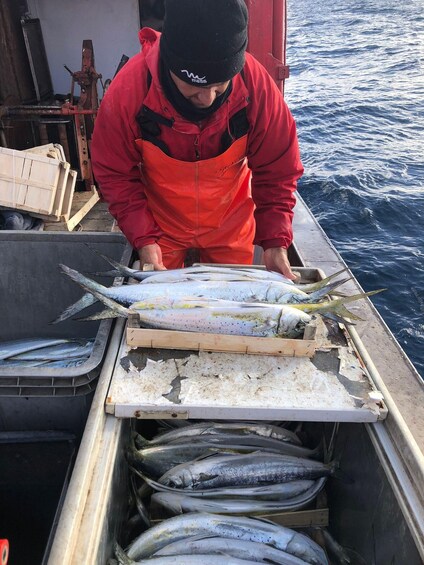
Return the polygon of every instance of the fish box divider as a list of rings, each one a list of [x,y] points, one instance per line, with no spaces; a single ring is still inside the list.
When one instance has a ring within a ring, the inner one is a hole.
[[[206,333],[168,330],[160,330],[140,328],[139,314],[134,313],[129,315],[126,332],[127,344],[131,347],[141,347],[165,349],[175,349],[201,351],[215,351],[220,352],[286,356],[295,357],[301,356],[312,357],[315,351],[316,343],[314,338],[316,329],[313,325],[304,333],[303,339],[270,338]]]

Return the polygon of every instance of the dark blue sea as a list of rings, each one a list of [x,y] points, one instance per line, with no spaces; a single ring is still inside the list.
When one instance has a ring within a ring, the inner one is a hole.
[[[423,378],[424,377],[424,0],[288,0],[287,62],[290,67],[290,77],[286,82],[285,97],[296,120],[305,173],[299,184],[299,192],[364,289],[369,290],[383,287],[389,289],[371,300]]]

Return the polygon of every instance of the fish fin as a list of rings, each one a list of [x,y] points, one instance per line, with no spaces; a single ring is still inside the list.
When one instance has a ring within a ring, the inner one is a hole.
[[[350,280],[349,278],[344,278],[344,279],[328,284],[321,288],[313,292],[308,295],[308,301],[311,302],[317,301],[327,295],[332,294],[335,289],[343,284],[344,284]]]
[[[303,284],[295,285],[302,290],[307,293],[316,291],[327,285],[332,280],[343,273],[349,270],[347,266],[333,274],[321,280],[314,283],[307,284]],[[350,274],[349,274],[348,280],[354,277]]]
[[[100,312],[93,314],[89,316],[81,317],[74,318],[75,321],[94,321],[99,320],[116,318],[117,316],[116,312],[112,309],[106,308]]]
[[[330,476],[346,484],[354,484],[355,480],[345,472],[341,470],[339,466],[340,464],[338,460],[335,460],[329,464],[330,466]]]
[[[329,313],[321,313],[322,317],[329,319],[341,324],[347,325],[351,325],[351,326],[355,325],[354,323],[333,313],[327,312]]]
[[[136,432],[133,432],[132,437],[132,439],[136,448],[140,450],[141,449],[148,447],[150,442],[146,439],[140,434]]]
[[[350,296],[340,298],[320,303],[313,303],[291,304],[290,306],[311,314],[316,313],[323,315],[325,314],[329,314],[333,316],[338,316],[343,320],[343,323],[348,323],[344,318],[359,319],[356,315],[352,313],[345,308],[345,304],[359,300],[376,294],[386,290],[387,289],[380,289],[372,291],[363,292]]]
[[[107,275],[110,273],[117,273],[113,276],[123,276],[135,278],[140,281],[150,275],[143,275],[143,271],[136,270],[126,266],[105,255],[90,245],[86,243],[85,245],[92,251],[98,255],[116,269],[113,271],[102,273],[97,273],[100,275]]]
[[[116,542],[114,544],[114,552],[116,557],[118,561],[121,565],[133,565],[135,562],[127,556],[127,555],[120,545]]]
[[[148,511],[140,496],[139,495],[134,474],[132,474],[130,478],[130,482],[132,490],[132,493],[134,498],[137,511],[146,529],[150,528],[151,524]]]
[[[107,289],[102,285],[86,277],[77,271],[70,268],[63,264],[59,264],[63,272],[83,288],[93,295],[111,310],[115,311],[117,317],[128,317],[129,310],[111,299],[106,297],[103,293]]]
[[[122,276],[122,273],[120,271],[116,270],[111,270],[107,271],[99,271],[89,272],[88,274],[91,276],[95,276],[114,277],[118,277]]]
[[[55,324],[63,321],[71,317],[82,310],[93,304],[97,301],[97,298],[90,293],[86,293],[76,302],[66,308],[57,318],[50,322],[50,324]]]

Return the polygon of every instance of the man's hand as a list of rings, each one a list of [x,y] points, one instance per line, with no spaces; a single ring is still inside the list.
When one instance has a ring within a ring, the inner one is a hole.
[[[160,246],[156,243],[150,244],[138,249],[138,253],[140,262],[140,269],[142,269],[144,264],[152,264],[155,270],[166,270],[166,268],[163,264],[162,259],[162,254]]]
[[[264,261],[265,265],[268,270],[280,272],[290,280],[295,280],[299,278],[291,269],[290,262],[289,264],[287,249],[279,247],[275,248],[270,248],[264,251]]]

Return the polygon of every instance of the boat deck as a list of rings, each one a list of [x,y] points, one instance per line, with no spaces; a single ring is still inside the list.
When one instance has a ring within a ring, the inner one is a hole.
[[[418,373],[372,304],[370,300],[362,300],[348,307],[356,314],[366,321],[356,323],[353,333],[358,335],[365,348],[361,353],[378,389],[383,392],[389,412],[387,419],[388,427],[395,438],[400,426],[406,429],[416,444],[418,452],[424,453],[424,407],[421,400],[424,388],[424,384]],[[327,276],[347,266],[299,195],[294,218],[294,244],[295,252],[302,266],[322,270]],[[101,201],[94,206],[75,229],[88,232],[119,231],[115,221],[110,215],[106,203]],[[359,292],[363,290],[355,279],[342,287],[349,293]],[[50,230],[60,227],[49,224],[46,228]],[[397,420],[396,425],[392,425],[393,419]]]

